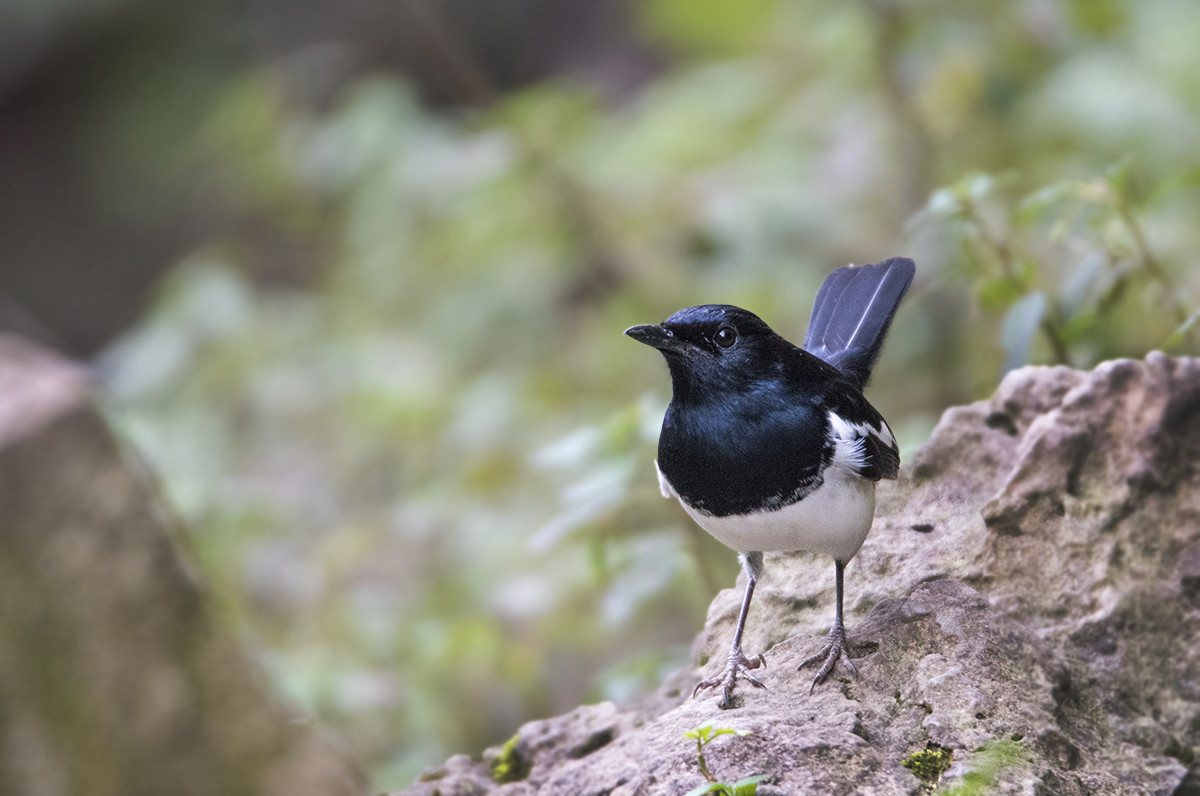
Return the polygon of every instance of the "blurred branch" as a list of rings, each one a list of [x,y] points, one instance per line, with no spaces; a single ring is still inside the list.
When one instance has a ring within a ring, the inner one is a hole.
[[[1060,322],[1051,304],[1047,309],[1047,315],[1041,319],[1039,327],[1050,345],[1053,353],[1055,364],[1070,365],[1070,359],[1069,352],[1059,330]]]
[[[1160,263],[1152,250],[1141,226],[1134,215],[1124,191],[1115,185],[1111,185],[1110,195],[1115,213],[1129,233],[1139,260],[1142,266],[1150,276],[1162,286],[1164,290],[1171,298],[1171,309],[1178,324],[1185,324],[1189,317],[1189,310],[1178,294],[1174,281]]]
[[[468,104],[489,105],[496,100],[496,91],[485,73],[447,27],[437,10],[435,5],[424,0],[403,0],[398,8],[422,34],[418,39],[424,42],[426,51],[433,62],[441,65],[443,72],[450,80],[459,94],[460,100]]]
[[[992,232],[978,205],[965,191],[959,198],[962,220],[969,233],[966,239],[976,246],[977,250],[989,255],[988,259],[998,264],[1004,277],[1017,283],[1020,282],[1016,266],[1016,260],[1012,248],[1004,238]]]
[[[904,30],[906,21],[899,5],[887,0],[864,0],[863,4],[871,20],[874,39],[873,64],[887,110],[892,119],[898,141],[897,154],[900,160],[901,187],[899,193],[904,208],[910,212],[924,203],[932,187],[933,146],[928,132],[916,112],[908,92],[903,84],[901,62],[904,56]]]
[[[543,166],[546,170],[551,191],[555,194],[565,228],[569,231],[575,243],[580,263],[579,271],[563,292],[563,299],[569,308],[601,302],[620,289],[626,275],[620,264],[621,256],[609,242],[614,237],[606,233],[603,215],[584,186],[556,166],[550,164],[543,158]]]
[[[65,339],[39,317],[34,311],[27,307],[14,296],[0,292],[0,332],[7,331],[14,332],[29,340],[41,343],[64,354],[77,354]]]

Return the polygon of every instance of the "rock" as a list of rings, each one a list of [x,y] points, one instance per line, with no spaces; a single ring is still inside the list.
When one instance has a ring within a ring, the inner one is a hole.
[[[13,337],[0,334],[0,791],[24,796],[176,794],[338,795],[360,793],[361,778],[298,712],[278,703],[234,636],[213,618],[206,593],[190,572],[151,482],[123,451],[95,409],[86,372]]]
[[[874,530],[847,573],[848,632],[859,677],[840,674],[810,694],[811,671],[797,673],[796,664],[820,648],[832,617],[833,563],[802,554],[770,556],[751,611],[744,645],[749,654],[767,649],[766,691],[740,684],[733,710],[721,711],[714,696],[688,700],[691,684],[722,666],[742,594],[735,588],[716,596],[694,648],[695,667],[673,674],[657,693],[622,709],[605,703],[523,726],[507,747],[486,752],[485,761],[516,752],[524,762],[515,781],[496,783],[487,762],[456,760],[440,779],[415,783],[406,794],[680,794],[702,783],[695,745],[681,734],[706,722],[752,733],[723,736],[705,748],[708,767],[726,783],[763,773],[758,794],[916,794],[963,783],[1000,794],[1192,793],[1200,726],[1200,359],[1172,359],[1155,352],[1142,361],[1114,360],[1086,373],[1064,368],[1026,368],[1007,375],[993,399],[947,411],[931,438],[896,482],[881,484]]]

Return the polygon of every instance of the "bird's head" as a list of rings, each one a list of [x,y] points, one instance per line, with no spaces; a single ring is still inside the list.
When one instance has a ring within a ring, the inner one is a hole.
[[[669,366],[676,399],[696,398],[705,394],[752,389],[755,384],[770,379],[779,372],[783,361],[782,350],[792,347],[758,317],[749,311],[730,305],[701,305],[679,311],[660,324],[632,326],[624,334],[660,351]]]

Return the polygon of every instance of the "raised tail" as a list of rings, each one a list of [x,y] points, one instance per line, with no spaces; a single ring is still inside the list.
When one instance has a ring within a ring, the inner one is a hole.
[[[837,368],[860,388],[865,387],[895,313],[915,274],[915,265],[912,259],[897,257],[872,265],[842,267],[828,276],[817,294],[805,339],[802,348]]]

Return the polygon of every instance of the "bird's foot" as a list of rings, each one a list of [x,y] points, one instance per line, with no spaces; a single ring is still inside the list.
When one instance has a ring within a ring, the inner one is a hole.
[[[734,646],[730,651],[727,665],[724,671],[716,677],[700,681],[694,689],[692,696],[693,700],[701,691],[719,686],[722,686],[722,699],[719,705],[723,709],[731,707],[731,694],[736,678],[739,673],[752,685],[758,688],[766,687],[761,681],[751,674],[750,670],[766,666],[765,658],[761,653],[754,658],[747,658],[738,646]]]
[[[844,627],[837,623],[831,630],[825,647],[818,653],[806,659],[798,666],[798,670],[815,663],[822,662],[810,688],[811,694],[817,685],[823,683],[828,676],[840,661],[850,672],[857,676],[857,672],[848,655],[848,649]]]

